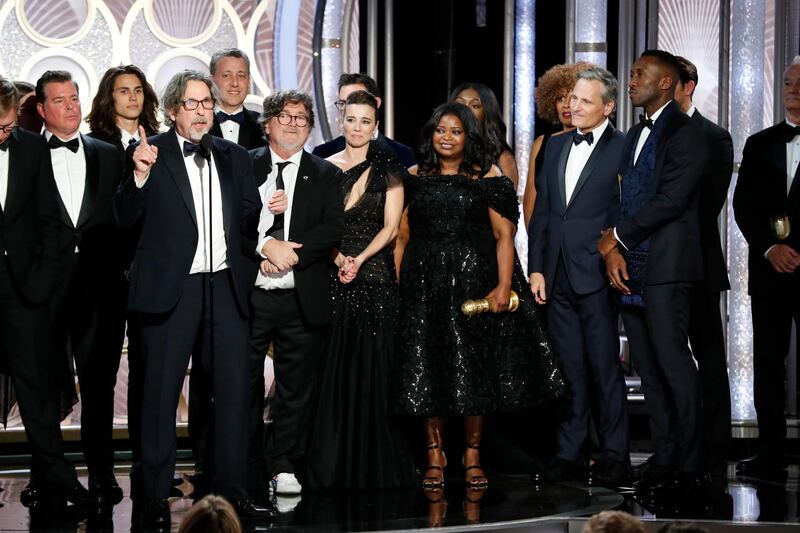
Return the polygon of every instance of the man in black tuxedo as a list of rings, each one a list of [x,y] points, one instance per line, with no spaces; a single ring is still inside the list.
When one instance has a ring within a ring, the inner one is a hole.
[[[251,80],[250,75],[250,61],[247,55],[239,49],[231,48],[218,51],[211,58],[209,68],[214,83],[217,88],[219,100],[216,102],[213,125],[210,131],[211,135],[223,138],[238,144],[248,150],[258,148],[266,145],[266,141],[263,135],[263,131],[258,122],[259,116],[257,112],[249,110],[244,107],[244,102],[249,92]]]
[[[37,109],[44,122],[44,137],[49,147],[49,159],[58,193],[61,267],[58,272],[51,302],[56,357],[61,360],[74,359],[80,386],[81,408],[81,440],[89,474],[89,490],[99,504],[117,504],[123,497],[113,472],[113,429],[114,390],[124,336],[125,269],[121,236],[114,223],[112,208],[113,197],[122,177],[122,160],[114,146],[78,133],[82,117],[77,85],[67,71],[46,71],[36,83]]]
[[[340,76],[338,84],[338,98],[335,104],[340,113],[344,112],[347,97],[355,91],[364,90],[376,97],[379,109],[381,104],[381,94],[377,82],[367,75],[359,73],[345,73]],[[378,138],[387,145],[406,168],[416,165],[416,158],[410,147],[386,137],[378,130]],[[326,158],[345,149],[345,142],[344,135],[315,147],[312,153],[321,158]]]
[[[274,511],[255,506],[246,493],[246,469],[247,405],[248,293],[252,285],[251,272],[242,251],[243,238],[254,238],[260,204],[247,151],[233,143],[206,135],[211,126],[214,103],[211,79],[196,71],[182,71],[169,81],[162,99],[165,121],[172,129],[148,140],[141,129],[142,142],[129,152],[131,166],[115,197],[115,215],[123,228],[141,222],[141,235],[130,271],[129,310],[135,313],[145,368],[143,392],[141,450],[141,500],[136,500],[135,519],[142,527],[168,527],[170,520],[168,501],[175,462],[175,428],[176,408],[191,353],[213,378],[213,417],[215,490],[233,502],[242,517],[265,518]]]
[[[750,294],[753,330],[753,362],[754,398],[759,430],[757,455],[750,460],[738,463],[737,474],[759,477],[783,477],[786,428],[784,410],[785,388],[785,359],[789,350],[792,324],[800,325],[800,199],[800,181],[798,167],[800,160],[800,56],[796,56],[784,74],[783,102],[785,113],[785,121],[757,133],[748,138],[745,145],[733,200],[735,219],[749,245],[748,265],[749,269],[748,288]],[[781,232],[780,221],[787,231]]]
[[[531,288],[538,303],[548,305],[548,326],[555,349],[560,355],[572,394],[571,401],[561,416],[556,457],[551,463],[546,477],[551,480],[586,479],[585,445],[589,432],[592,391],[596,391],[598,420],[597,427],[603,449],[603,458],[591,468],[596,479],[616,486],[628,479],[629,463],[627,403],[624,378],[619,359],[619,342],[616,313],[613,308],[601,258],[596,251],[597,236],[609,223],[609,207],[617,189],[617,171],[625,137],[610,124],[608,118],[614,110],[617,96],[617,82],[611,73],[599,66],[582,71],[572,92],[570,108],[576,132],[556,137],[547,144],[543,168],[538,178],[536,204],[529,231],[529,264]]]
[[[12,82],[0,77],[0,346],[15,388],[27,439],[31,449],[31,478],[37,480],[37,488],[22,495],[22,504],[37,508],[49,502],[87,504],[91,501],[88,492],[78,481],[74,467],[64,458],[59,421],[58,394],[53,390],[57,381],[54,371],[57,365],[52,351],[49,300],[55,287],[58,269],[63,267],[59,240],[60,216],[57,202],[58,194],[50,165],[47,144],[41,136],[16,128],[18,102],[17,93]]]
[[[697,69],[694,64],[682,57],[676,57],[681,66],[680,79],[676,87],[675,99],[682,111],[692,118],[700,127],[706,140],[708,158],[699,187],[700,194],[699,203],[700,239],[704,266],[704,279],[696,284],[692,292],[689,331],[692,352],[697,362],[702,390],[703,416],[703,435],[706,468],[717,477],[724,476],[727,467],[725,456],[730,444],[731,432],[731,406],[727,367],[726,349],[720,305],[721,292],[730,289],[725,258],[722,251],[718,218],[727,198],[733,167],[733,145],[730,133],[706,118],[693,106],[692,97],[698,81]]]
[[[645,108],[640,123],[628,132],[620,168],[620,189],[616,225],[605,232],[598,245],[612,286],[620,293],[621,311],[635,366],[641,378],[655,451],[655,466],[635,485],[642,491],[675,495],[687,491],[702,490],[707,482],[703,467],[699,417],[701,404],[699,376],[687,342],[692,285],[704,277],[698,216],[698,187],[706,160],[705,142],[700,128],[673,103],[675,86],[679,79],[679,64],[673,55],[659,49],[643,52],[631,69],[629,92],[633,105]]]
[[[305,453],[305,443],[324,328],[331,320],[330,279],[331,251],[341,237],[344,225],[343,200],[339,185],[340,173],[336,166],[306,152],[303,147],[314,124],[313,104],[309,96],[297,89],[270,94],[264,101],[262,121],[269,145],[251,152],[256,178],[265,199],[276,189],[284,189],[288,198],[288,210],[276,215],[269,204],[262,208],[258,243],[252,248],[254,264],[259,266],[251,301],[251,446],[251,491],[260,497],[268,480],[273,491],[282,494],[298,494],[301,489],[296,473]],[[272,405],[272,419],[265,445],[263,434],[264,387],[264,359],[271,341],[274,351],[275,396]]]

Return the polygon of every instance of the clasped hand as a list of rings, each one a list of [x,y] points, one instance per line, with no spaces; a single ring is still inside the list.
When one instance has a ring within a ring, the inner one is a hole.
[[[338,277],[343,284],[351,283],[356,277],[363,261],[360,256],[353,257],[347,256],[343,258],[342,264],[339,266]]]
[[[800,254],[791,247],[783,244],[777,244],[771,248],[767,254],[767,258],[774,270],[780,273],[793,273],[800,265]]]
[[[267,259],[261,262],[260,269],[263,275],[287,272],[293,268],[299,261],[298,257],[295,250],[302,248],[302,244],[289,241],[283,241],[276,239],[269,239],[263,246],[261,252]]]

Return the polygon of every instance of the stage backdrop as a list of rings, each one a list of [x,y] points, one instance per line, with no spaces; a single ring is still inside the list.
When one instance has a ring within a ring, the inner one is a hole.
[[[311,146],[340,133],[334,103],[337,92],[336,83],[341,72],[359,72],[358,0],[11,0],[0,2],[0,76],[34,83],[43,72],[50,69],[70,70],[78,84],[84,115],[88,114],[98,83],[106,69],[116,65],[134,63],[143,70],[159,95],[171,76],[182,69],[194,69],[207,72],[211,55],[220,48],[239,47],[251,58],[251,89],[246,106],[259,111],[263,97],[278,89],[300,88],[313,96],[318,123],[309,142]],[[126,424],[127,361],[124,355],[118,378],[116,401],[117,423]],[[18,412],[15,407],[10,414],[8,428],[20,428]],[[78,424],[80,409],[79,404],[64,424]],[[179,408],[179,421],[185,421],[185,409]]]

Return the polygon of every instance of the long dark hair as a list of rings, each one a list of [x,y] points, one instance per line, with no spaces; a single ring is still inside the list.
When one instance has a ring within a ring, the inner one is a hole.
[[[502,118],[502,113],[497,99],[493,91],[487,86],[481,83],[473,82],[467,82],[456,87],[451,93],[449,99],[450,103],[455,101],[459,93],[467,89],[472,89],[477,92],[483,106],[483,111],[484,117],[481,129],[484,138],[493,160],[496,162],[504,151],[514,152],[506,141],[506,133],[507,129]]]
[[[152,87],[147,81],[144,72],[134,65],[124,65],[126,66],[111,67],[104,74],[92,103],[91,111],[85,119],[93,133],[99,133],[104,137],[120,141],[121,135],[117,124],[113,96],[114,83],[117,77],[124,74],[136,75],[142,85],[144,97],[144,103],[141,115],[139,117],[139,123],[144,129],[148,136],[158,133],[159,123],[157,119],[158,99]]]
[[[432,136],[442,117],[450,115],[459,119],[464,129],[465,137],[463,159],[458,169],[468,176],[484,176],[490,169],[494,162],[486,147],[478,122],[471,110],[462,104],[450,102],[437,106],[428,122],[423,127],[421,132],[422,140],[419,151],[418,166],[418,173],[423,175],[437,173],[440,169],[438,157],[433,147]]]

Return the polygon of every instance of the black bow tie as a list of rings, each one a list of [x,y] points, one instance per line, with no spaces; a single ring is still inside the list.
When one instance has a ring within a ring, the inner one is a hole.
[[[55,149],[65,147],[74,153],[77,153],[79,146],[79,142],[77,137],[65,142],[58,138],[56,135],[52,135],[48,141],[48,145],[50,149]]]
[[[649,118],[646,118],[645,114],[640,114],[639,116],[639,120],[642,125],[647,128],[652,129],[653,127],[653,120]]]
[[[192,155],[198,154],[202,156],[202,149],[200,145],[196,144],[186,141],[184,141],[183,146],[183,153],[184,157],[188,157]]]
[[[792,142],[795,136],[800,135],[800,126],[793,126],[785,122],[784,123],[783,131],[786,144],[787,143]]]
[[[223,111],[219,111],[214,114],[219,124],[221,124],[226,121],[231,121],[235,122],[240,125],[242,125],[244,121],[245,117],[245,111],[243,110],[239,112],[234,114],[228,114]]]
[[[588,145],[592,145],[594,140],[593,136],[593,132],[588,132],[585,134],[578,133],[577,130],[574,134],[573,141],[576,146],[580,144],[581,142],[585,141]]]

